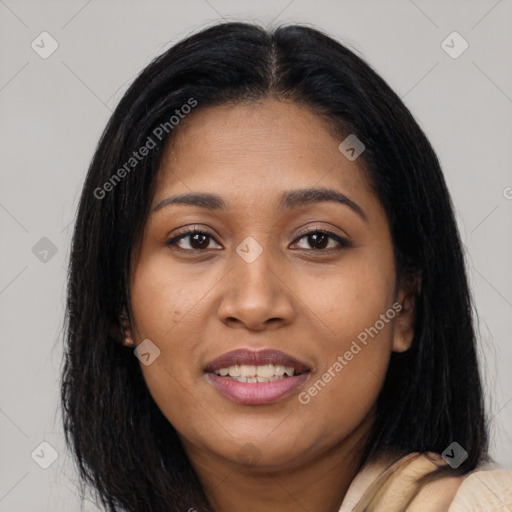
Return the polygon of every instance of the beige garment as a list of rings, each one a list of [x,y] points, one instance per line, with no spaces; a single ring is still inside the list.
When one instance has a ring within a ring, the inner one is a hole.
[[[430,452],[425,454],[412,453],[396,461],[389,459],[368,465],[361,470],[351,484],[339,512],[512,512],[512,471],[504,469],[485,469],[481,468],[462,476],[446,476],[437,481],[420,486],[415,482],[418,478],[446,464],[440,455]]]

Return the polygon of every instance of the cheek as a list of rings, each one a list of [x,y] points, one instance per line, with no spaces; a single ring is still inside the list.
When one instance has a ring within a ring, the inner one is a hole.
[[[134,271],[131,286],[132,307],[136,321],[135,331],[138,335],[138,339],[150,338],[162,342],[173,337],[170,333],[179,329],[181,323],[190,323],[201,307],[201,301],[215,283],[215,276],[207,275],[187,265],[172,265],[165,252],[161,250],[155,254],[142,258]]]
[[[310,309],[328,325],[328,335],[316,337],[316,351],[320,358],[314,377],[302,391],[298,401],[308,410],[307,414],[316,418],[322,418],[326,439],[339,434],[338,428],[348,432],[358,424],[371,408],[377,398],[386,374],[391,350],[393,330],[396,314],[392,307],[394,296],[394,266],[392,258],[377,253],[355,253],[326,280],[322,281],[321,287],[313,288],[313,282],[309,281],[302,291]]]
[[[395,287],[395,271],[390,247],[388,251],[373,251],[353,249],[341,263],[328,272],[316,275],[311,272],[297,280],[297,294],[311,311],[309,315],[320,319],[326,335],[325,347],[334,346],[338,349],[342,349],[346,343],[355,338],[367,328],[371,327],[393,304]],[[388,338],[392,329],[392,322],[388,322],[383,326],[379,324],[379,331],[383,330],[381,338]]]
[[[385,354],[380,357],[377,364],[372,363],[373,368],[368,367],[364,357],[361,353],[345,365],[342,370],[336,371],[334,364],[330,364],[318,373],[315,379],[311,380],[308,387],[304,388],[299,396],[299,401],[303,410],[303,417],[314,421],[317,439],[321,445],[330,446],[349,436],[371,415],[381,388],[388,360]]]
[[[201,401],[201,397],[196,395],[196,374],[191,372],[192,362],[196,362],[205,330],[207,318],[203,309],[205,297],[210,289],[219,281],[219,277],[212,275],[201,275],[196,268],[193,273],[187,270],[186,265],[178,267],[171,265],[165,254],[142,255],[137,266],[134,270],[130,290],[133,311],[136,322],[132,331],[137,346],[145,339],[151,340],[161,352],[150,365],[139,364],[148,388],[154,400],[171,423],[178,429],[185,428],[195,404]]]
[[[380,298],[370,299],[366,296],[364,301],[359,302],[346,300],[329,326],[335,334],[320,339],[316,351],[319,356],[318,367],[307,384],[300,392],[297,398],[304,410],[304,416],[315,419],[319,438],[327,445],[347,436],[358,426],[371,411],[377,399],[385,378],[391,351],[394,310]]]

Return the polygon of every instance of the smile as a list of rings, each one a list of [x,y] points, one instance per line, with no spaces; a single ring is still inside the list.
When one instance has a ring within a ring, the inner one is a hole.
[[[271,382],[289,377],[293,377],[295,373],[295,368],[282,365],[265,364],[267,365],[256,366],[254,365],[234,365],[216,370],[214,373],[219,376],[226,377],[239,382],[247,382],[251,383],[260,382]]]
[[[311,370],[306,364],[293,357],[276,350],[265,350],[257,352],[245,349],[230,352],[216,359],[206,367],[205,372],[208,380],[222,395],[231,400],[244,405],[261,405],[276,402],[285,398],[301,387],[308,378]]]

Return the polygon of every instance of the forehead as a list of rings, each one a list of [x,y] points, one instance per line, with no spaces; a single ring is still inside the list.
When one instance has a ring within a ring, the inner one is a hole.
[[[240,104],[230,104],[198,109],[182,121],[168,143],[157,179],[153,207],[170,193],[184,193],[200,190],[224,196],[228,207],[238,198],[246,207],[260,205],[265,201],[274,201],[279,191],[310,187],[334,188],[348,194],[359,196],[371,194],[362,161],[350,161],[339,151],[338,147],[342,139],[335,131],[331,123],[306,107],[293,102],[265,99],[255,102]]]

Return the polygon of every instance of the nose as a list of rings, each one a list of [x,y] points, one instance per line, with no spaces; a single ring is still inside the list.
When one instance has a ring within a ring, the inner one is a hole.
[[[234,264],[227,278],[218,312],[218,316],[221,321],[230,327],[237,328],[243,328],[253,331],[260,331],[271,328],[278,328],[292,322],[294,315],[294,305],[292,287],[290,282],[286,283],[286,275],[268,255],[270,251],[264,250],[255,260],[249,263],[237,254],[234,254]]]

